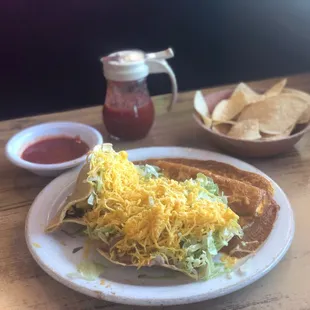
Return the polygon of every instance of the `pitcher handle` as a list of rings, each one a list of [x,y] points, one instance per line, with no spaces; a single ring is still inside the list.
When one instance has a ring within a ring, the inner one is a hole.
[[[177,100],[177,93],[178,91],[176,78],[174,73],[172,69],[169,65],[166,60],[151,59],[147,60],[146,61],[146,62],[149,68],[149,73],[166,73],[169,75],[172,86],[172,98],[170,104],[168,105],[167,109],[169,112],[172,108],[172,107]]]

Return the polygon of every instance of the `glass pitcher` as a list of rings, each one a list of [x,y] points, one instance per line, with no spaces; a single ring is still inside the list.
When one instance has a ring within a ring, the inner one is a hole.
[[[110,135],[114,138],[126,140],[134,140],[144,138],[148,133],[153,125],[155,113],[153,103],[149,94],[146,80],[149,73],[167,73],[170,77],[172,85],[172,98],[168,108],[170,111],[177,98],[177,85],[175,75],[165,59],[173,57],[173,53],[171,49],[162,52],[146,54],[142,51],[134,50],[117,52],[101,59],[103,65],[104,75],[107,81],[107,88],[105,101],[103,109],[103,118],[105,126]]]

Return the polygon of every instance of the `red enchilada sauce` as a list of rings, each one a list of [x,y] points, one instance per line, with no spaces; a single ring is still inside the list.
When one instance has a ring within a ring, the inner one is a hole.
[[[21,158],[29,162],[41,164],[52,164],[61,163],[73,160],[82,156],[89,151],[89,146],[83,141],[78,137],[73,138],[64,136],[55,136],[42,139],[29,145],[22,153]]]

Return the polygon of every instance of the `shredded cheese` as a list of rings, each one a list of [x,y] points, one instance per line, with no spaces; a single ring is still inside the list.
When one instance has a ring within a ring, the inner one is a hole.
[[[225,265],[227,268],[231,268],[234,267],[238,260],[236,257],[231,257],[225,254],[222,254],[221,259],[221,260]]]
[[[198,195],[202,188],[198,183],[191,180],[179,182],[164,177],[152,178],[143,178],[133,163],[129,161],[127,153],[123,151],[117,153],[111,149],[106,151],[99,147],[93,150],[89,157],[90,170],[87,178],[94,188],[101,188],[96,193],[95,203],[93,209],[85,214],[84,218],[88,226],[94,228],[111,227],[120,233],[121,237],[110,248],[111,259],[130,256],[135,264],[139,266],[148,265],[160,250],[170,251],[180,260],[185,257],[185,253],[180,244],[181,239],[189,235],[200,238],[212,230],[213,231],[233,225],[237,225],[238,216],[222,202],[212,202],[206,199],[199,199]]]

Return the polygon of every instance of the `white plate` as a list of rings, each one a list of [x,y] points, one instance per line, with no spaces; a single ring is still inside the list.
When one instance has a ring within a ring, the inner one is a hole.
[[[275,199],[280,206],[280,210],[273,229],[268,239],[259,251],[245,263],[246,271],[242,274],[237,270],[232,273],[230,278],[226,275],[204,282],[193,282],[185,276],[175,272],[173,277],[169,278],[161,277],[169,271],[154,267],[142,269],[138,271],[134,268],[117,266],[107,263],[102,257],[93,256],[96,261],[101,260],[104,265],[108,265],[100,278],[104,280],[87,281],[82,279],[69,279],[68,274],[76,271],[76,265],[82,260],[83,250],[73,254],[73,249],[84,244],[84,239],[80,237],[73,238],[60,231],[53,234],[45,234],[44,229],[72,189],[79,170],[75,169],[60,176],[45,187],[35,200],[29,212],[26,222],[26,238],[29,250],[39,265],[51,276],[58,281],[75,290],[90,296],[114,302],[136,305],[171,305],[189,303],[210,299],[224,295],[240,289],[259,279],[276,266],[287,251],[292,241],[294,233],[294,217],[287,197],[277,184],[256,168],[239,160],[223,155],[207,151],[175,147],[153,147],[132,150],[128,151],[130,160],[143,160],[149,158],[178,157],[186,158],[215,160],[231,164],[242,169],[260,174],[269,179],[275,188]]]

